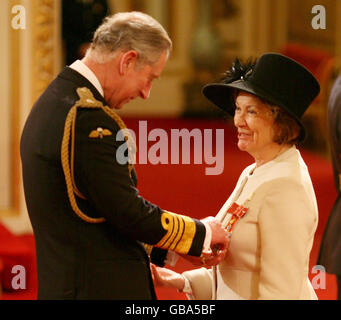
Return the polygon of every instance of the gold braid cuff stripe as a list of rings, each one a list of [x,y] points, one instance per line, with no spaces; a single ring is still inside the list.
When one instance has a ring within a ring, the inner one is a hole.
[[[166,235],[154,246],[164,249],[175,251],[181,254],[187,254],[191,248],[192,244],[196,231],[196,225],[194,220],[189,217],[172,213],[173,212],[163,212],[161,217],[161,221],[163,228],[167,231]]]
[[[74,178],[74,153],[75,133],[75,129],[77,112],[77,108],[94,108],[101,109],[113,119],[124,132],[124,138],[128,146],[128,150],[136,150],[135,143],[129,131],[121,118],[112,110],[108,106],[104,106],[103,103],[95,99],[91,91],[87,87],[77,88],[77,93],[80,98],[70,110],[66,118],[61,149],[61,158],[67,189],[68,197],[73,210],[83,221],[90,223],[101,223],[105,221],[105,218],[92,218],[83,213],[79,208],[76,201],[75,194],[82,199],[86,199],[81,193],[76,186]],[[71,166],[70,163],[69,150],[70,136],[71,138]],[[130,176],[131,175],[132,165],[130,160],[128,166]]]

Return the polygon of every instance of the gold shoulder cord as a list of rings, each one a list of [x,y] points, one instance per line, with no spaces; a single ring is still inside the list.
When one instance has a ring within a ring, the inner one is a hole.
[[[105,221],[105,218],[92,218],[83,213],[79,208],[76,201],[75,194],[82,199],[86,199],[81,193],[76,186],[74,178],[74,154],[75,132],[75,128],[77,112],[77,108],[94,108],[101,109],[113,119],[123,131],[125,135],[124,138],[128,146],[128,151],[132,148],[136,149],[135,143],[123,121],[117,113],[112,110],[107,106],[103,106],[103,103],[95,99],[92,93],[88,88],[84,87],[85,88],[78,88],[77,92],[80,98],[70,110],[65,121],[64,132],[61,149],[61,158],[67,189],[68,197],[73,210],[83,221],[90,223],[101,223]],[[71,167],[70,164],[69,149],[70,137],[71,135]],[[130,160],[128,166],[130,176],[133,165]],[[134,144],[132,147],[131,144]]]

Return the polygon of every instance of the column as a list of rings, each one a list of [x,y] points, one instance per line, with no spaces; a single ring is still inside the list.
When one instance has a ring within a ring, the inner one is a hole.
[[[10,0],[10,8],[14,5],[19,4],[25,8],[26,18],[26,25],[24,29],[20,30],[9,29],[9,33],[11,41],[11,55],[10,70],[11,78],[10,103],[8,107],[11,113],[11,132],[12,136],[11,141],[11,148],[9,154],[12,166],[10,183],[12,192],[12,200],[6,214],[1,214],[1,222],[14,233],[19,234],[33,231],[28,216],[24,197],[21,174],[19,148],[19,143],[20,137],[24,124],[34,102],[37,98],[60,70],[61,53],[60,22],[60,0]]]

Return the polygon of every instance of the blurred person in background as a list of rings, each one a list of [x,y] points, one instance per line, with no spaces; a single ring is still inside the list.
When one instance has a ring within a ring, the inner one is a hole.
[[[87,50],[90,45],[94,33],[97,28],[102,22],[105,17],[110,14],[109,6],[107,0],[62,0],[62,35],[65,47],[65,59],[66,65],[69,65],[76,60],[84,57]]]
[[[340,234],[341,226],[341,75],[336,80],[331,91],[328,106],[328,113],[329,133],[331,150],[331,154],[334,176],[335,185],[337,192],[337,199],[336,199],[331,212],[329,216],[322,240],[317,264],[324,266],[327,272],[331,274],[335,274],[337,279],[338,295],[338,300],[341,300],[341,232]]]

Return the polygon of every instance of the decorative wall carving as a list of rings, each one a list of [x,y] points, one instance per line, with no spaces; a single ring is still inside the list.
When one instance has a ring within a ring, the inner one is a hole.
[[[54,72],[54,68],[56,56],[56,45],[55,41],[56,23],[55,19],[56,1],[54,0],[33,0],[32,3],[32,75],[32,98],[34,102],[53,79],[55,75]]]
[[[9,24],[13,15],[11,10],[14,6],[19,5],[25,7],[26,17],[25,29],[16,29],[8,25],[8,44],[4,44],[4,49],[9,51],[9,75],[8,80],[10,88],[9,105],[10,103],[10,148],[8,155],[11,160],[10,175],[10,202],[9,207],[0,211],[1,222],[5,223],[5,219],[16,219],[16,223],[11,220],[19,229],[24,229],[29,228],[26,222],[27,217],[22,190],[19,147],[20,137],[23,123],[33,103],[47,86],[55,76],[56,67],[59,57],[59,51],[60,41],[58,33],[60,21],[58,19],[58,14],[61,0],[9,0],[7,7]]]

